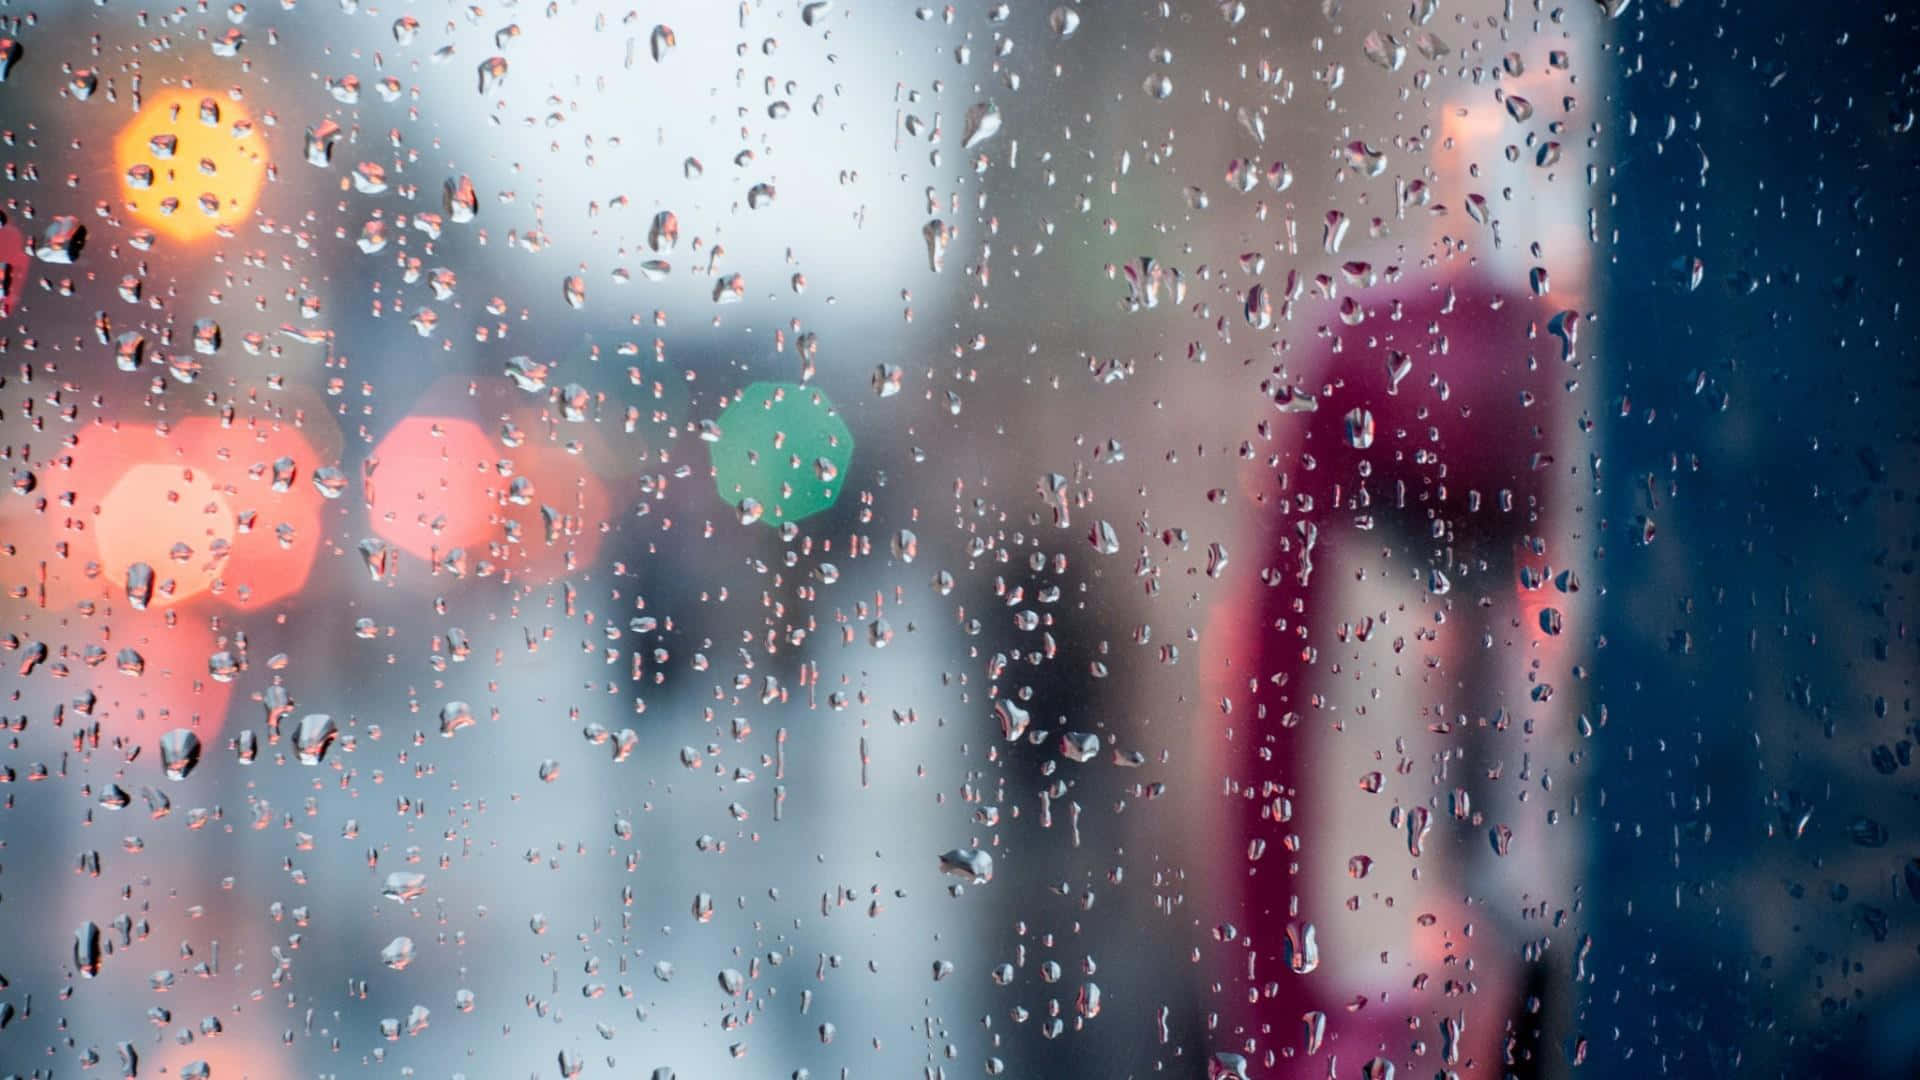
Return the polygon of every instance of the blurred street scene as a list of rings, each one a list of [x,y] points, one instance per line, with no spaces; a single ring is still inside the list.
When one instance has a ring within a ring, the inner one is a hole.
[[[1912,813],[1916,387],[1906,334],[1915,19],[1895,4],[1825,11],[1701,0],[1341,0],[931,5],[264,0],[146,9],[106,0],[0,10],[0,454],[0,672],[0,1077],[1209,1077],[1915,1076],[1920,1062],[1920,820]]]

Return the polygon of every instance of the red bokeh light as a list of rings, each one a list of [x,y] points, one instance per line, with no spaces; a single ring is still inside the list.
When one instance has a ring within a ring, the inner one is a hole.
[[[53,683],[61,704],[64,724],[76,727],[98,722],[102,744],[118,739],[152,753],[158,739],[167,732],[182,727],[196,732],[209,752],[213,750],[233,697],[234,683],[212,677],[209,660],[226,645],[206,616],[150,609],[146,611],[122,610],[92,625],[78,624],[73,643],[63,648],[46,670],[50,675],[65,674]]]
[[[11,316],[25,288],[29,263],[26,236],[18,226],[9,224],[0,228],[0,317]]]
[[[598,548],[600,528],[611,506],[607,489],[589,462],[549,443],[505,447],[473,420],[460,417],[415,415],[398,422],[377,444],[365,490],[373,530],[381,539],[422,560],[445,560],[454,549],[464,550],[469,569],[482,559],[517,574],[548,577],[567,573],[569,552],[576,566],[590,562]],[[550,522],[547,509],[559,515]]]

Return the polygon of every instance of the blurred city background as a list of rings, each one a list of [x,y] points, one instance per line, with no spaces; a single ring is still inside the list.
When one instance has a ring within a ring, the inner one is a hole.
[[[1920,834],[1913,752],[1916,391],[1905,245],[1915,226],[1915,13],[1888,2],[1821,9],[1733,0],[1150,0],[1142,5],[289,1],[160,5],[0,2],[0,662],[0,1077],[1429,1077],[1920,1075]]]

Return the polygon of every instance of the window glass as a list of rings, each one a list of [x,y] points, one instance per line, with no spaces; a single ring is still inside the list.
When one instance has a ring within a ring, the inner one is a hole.
[[[1915,386],[1909,333],[1914,14],[1897,3],[1806,8],[1737,0],[1148,0],[1144,3],[257,0],[0,4],[0,864],[0,1077],[1210,1077],[1915,1076],[1920,1057],[1920,839],[1914,807]]]

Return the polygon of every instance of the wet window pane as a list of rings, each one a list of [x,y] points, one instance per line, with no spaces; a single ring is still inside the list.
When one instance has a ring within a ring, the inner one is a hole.
[[[153,5],[0,2],[0,829],[0,1077],[1211,1077],[1916,1076],[1920,1064],[1920,842],[1914,807],[1915,394],[1909,304],[1916,15],[1898,3],[1804,8],[1736,0],[1149,0],[1144,4],[274,0]]]

